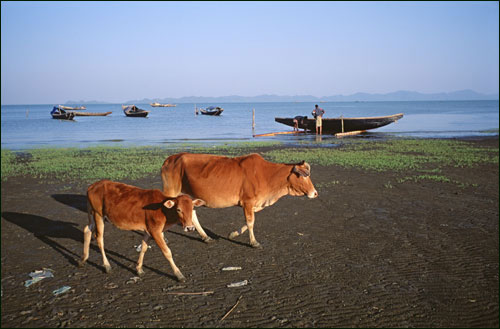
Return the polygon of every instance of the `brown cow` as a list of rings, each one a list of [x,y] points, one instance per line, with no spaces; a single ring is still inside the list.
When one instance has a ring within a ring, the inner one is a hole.
[[[310,179],[310,166],[303,161],[296,164],[279,164],[266,161],[258,154],[251,154],[233,158],[203,154],[179,153],[166,158],[161,170],[164,194],[173,197],[185,193],[205,201],[207,207],[216,208],[223,208],[237,205],[243,207],[246,224],[238,231],[232,232],[228,237],[232,239],[249,229],[250,245],[257,248],[261,245],[256,241],[253,230],[254,224],[254,213],[273,204],[284,195],[300,196],[306,195],[310,198],[316,198],[318,194]],[[195,211],[193,211],[193,223],[205,242],[211,241],[199,223]]]
[[[145,232],[142,241],[141,250],[136,268],[138,275],[144,274],[142,267],[144,255],[148,248],[147,243],[152,236],[169,262],[175,274],[179,281],[185,281],[185,278],[173,261],[172,254],[164,239],[163,232],[173,225],[179,222],[183,225],[185,231],[194,231],[192,220],[193,207],[203,205],[204,201],[198,199],[192,200],[188,195],[181,195],[175,198],[166,197],[160,190],[145,190],[132,186],[107,180],[101,180],[88,187],[87,194],[87,201],[89,225],[84,227],[84,242],[83,255],[79,263],[80,267],[84,265],[89,255],[89,249],[92,232],[94,233],[103,258],[103,262],[106,272],[110,273],[111,267],[105,254],[103,237],[104,231],[104,216],[117,227],[124,230],[137,230]]]

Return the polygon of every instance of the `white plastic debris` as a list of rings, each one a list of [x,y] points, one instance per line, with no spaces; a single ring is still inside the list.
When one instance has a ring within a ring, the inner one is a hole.
[[[33,284],[46,278],[54,277],[53,273],[53,270],[44,268],[43,270],[39,270],[29,273],[29,275],[32,279],[25,281],[25,287],[28,287]]]
[[[134,245],[134,249],[135,247],[137,252],[141,252],[142,248],[142,244],[138,245]],[[151,245],[148,245],[148,248],[151,249]]]
[[[57,296],[58,295],[66,292],[70,290],[72,288],[69,286],[64,286],[60,288],[53,291],[53,294]]]
[[[232,283],[226,286],[230,288],[234,287],[237,287],[244,286],[248,284],[248,282],[249,281],[245,280],[243,281]]]
[[[231,271],[240,270],[243,268],[241,267],[225,267],[221,269],[223,270],[221,271]]]
[[[137,283],[140,279],[141,278],[137,276],[133,276],[135,277],[131,277],[127,282],[126,280],[126,284],[132,284]]]

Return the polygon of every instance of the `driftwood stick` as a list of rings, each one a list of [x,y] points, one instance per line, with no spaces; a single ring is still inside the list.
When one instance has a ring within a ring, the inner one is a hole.
[[[172,295],[207,295],[212,294],[215,292],[213,291],[207,291],[203,292],[168,292],[165,294]]]
[[[241,294],[234,306],[221,318],[220,322],[221,322],[236,308],[240,301],[242,297],[242,296]]]

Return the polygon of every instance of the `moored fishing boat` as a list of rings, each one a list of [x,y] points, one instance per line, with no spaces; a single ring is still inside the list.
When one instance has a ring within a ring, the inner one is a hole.
[[[111,111],[107,112],[71,112],[69,113],[74,113],[75,116],[106,116],[112,113]]]
[[[152,103],[150,103],[150,106],[155,107],[176,107],[176,104],[163,104],[156,102]]]
[[[135,105],[122,105],[122,108],[126,116],[131,117],[146,117],[149,113],[149,111],[137,108]]]
[[[74,120],[73,119],[75,115],[73,112],[67,112],[64,110],[59,107],[61,106],[54,106],[52,111],[50,113],[53,119],[72,120]]]
[[[223,108],[211,106],[204,109],[199,109],[201,113],[201,114],[206,115],[218,116],[224,111]]]
[[[345,133],[347,132],[368,130],[382,127],[391,123],[395,122],[403,117],[403,113],[402,113],[392,115],[375,117],[359,117],[349,118],[345,117],[333,118],[322,118],[322,133],[327,134]],[[314,132],[316,123],[314,118],[309,118],[305,117],[298,125],[299,128]],[[293,118],[285,118],[275,117],[275,121],[289,126],[294,127]]]
[[[59,105],[60,108],[66,110],[86,110],[86,107],[84,106],[76,107],[72,107]]]

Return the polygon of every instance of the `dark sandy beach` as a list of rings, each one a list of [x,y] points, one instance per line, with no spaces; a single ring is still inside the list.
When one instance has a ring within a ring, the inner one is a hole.
[[[92,240],[89,262],[80,269],[75,264],[82,254],[83,228],[87,223],[85,185],[23,177],[1,183],[1,255],[2,327],[435,327],[499,327],[499,321],[499,212],[499,164],[482,165],[472,168],[442,167],[446,175],[471,185],[464,186],[431,180],[388,185],[396,180],[394,172],[378,173],[335,166],[312,166],[312,180],[320,195],[315,199],[288,196],[256,214],[255,234],[263,249],[250,248],[247,233],[231,242],[226,236],[243,224],[243,210],[238,207],[223,209],[198,208],[200,223],[217,242],[205,245],[196,233],[185,233],[178,225],[165,234],[177,265],[187,278],[185,283],[178,283],[156,244],[145,254],[144,267],[145,275],[139,280],[133,281],[138,254],[135,248],[142,238],[138,233],[119,230],[107,222],[105,232],[105,246],[113,271],[105,275],[97,244]],[[23,286],[29,273],[44,268],[52,268],[55,277],[45,279],[28,287]],[[125,182],[144,188],[161,188],[160,175],[152,175],[141,180]],[[485,147],[499,148],[497,137],[469,141]],[[52,291],[63,286],[71,286],[68,292],[54,297]],[[228,284],[248,280],[245,286],[229,288]],[[175,295],[173,293],[214,292],[203,295]],[[235,271],[221,271],[228,266],[242,267]]]

